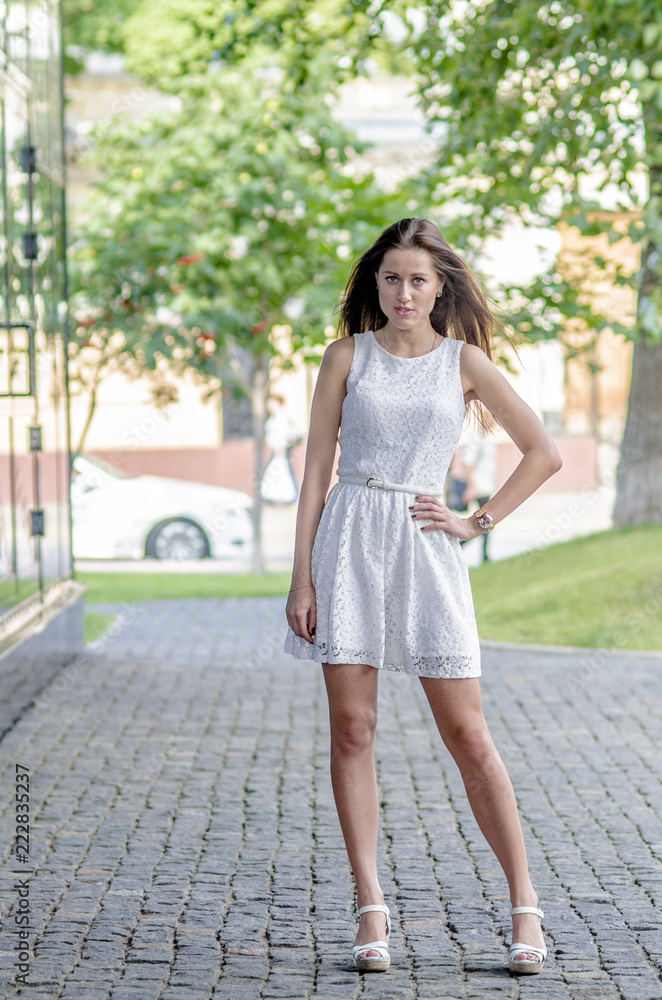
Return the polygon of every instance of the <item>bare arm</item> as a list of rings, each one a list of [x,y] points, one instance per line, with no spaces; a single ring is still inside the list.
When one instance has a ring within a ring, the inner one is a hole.
[[[296,634],[311,642],[316,624],[316,605],[311,573],[311,556],[315,536],[328,490],[337,443],[342,405],[346,392],[346,381],[352,361],[354,346],[353,338],[349,337],[332,342],[326,349],[320,369],[312,402],[309,434],[306,455],[304,477],[298,506],[292,586],[286,610],[288,622]]]
[[[481,349],[473,345],[465,344],[461,350],[460,364],[462,384],[466,403],[475,398],[480,400],[502,425],[522,454],[519,464],[506,482],[483,507],[497,524],[537,490],[541,484],[562,467],[562,462],[554,442],[535,413],[521,398]],[[482,532],[474,517],[461,518],[426,496],[424,502],[415,504],[413,511],[419,511],[422,518],[433,518],[435,523],[421,529],[425,531],[441,528],[466,541]]]

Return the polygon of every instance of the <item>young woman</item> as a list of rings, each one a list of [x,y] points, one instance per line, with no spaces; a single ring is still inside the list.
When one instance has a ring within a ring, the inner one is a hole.
[[[414,218],[390,225],[354,266],[344,295],[338,339],[326,348],[314,395],[304,477],[299,504],[292,586],[287,603],[288,632],[283,649],[297,657],[322,662],[330,710],[332,787],[357,891],[359,928],[352,954],[360,972],[388,969],[389,912],[377,877],[378,798],[374,758],[379,668],[419,675],[441,737],[458,765],[477,822],[501,864],[509,885],[514,928],[508,968],[519,973],[539,973],[546,955],[537,897],[531,882],[513,788],[489,732],[481,709],[479,644],[469,579],[460,543],[493,528],[562,466],[556,447],[537,417],[490,360],[490,338],[497,323],[472,272],[430,221]],[[519,465],[501,489],[469,517],[458,516],[442,503],[444,481],[470,401],[481,401],[523,453]],[[337,483],[327,497],[339,430],[341,451]]]

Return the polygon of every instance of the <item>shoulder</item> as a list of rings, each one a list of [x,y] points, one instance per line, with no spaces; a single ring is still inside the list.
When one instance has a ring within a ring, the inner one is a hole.
[[[330,342],[324,352],[322,363],[325,368],[346,378],[349,372],[354,354],[355,346],[355,336],[346,336]]]
[[[475,345],[460,341],[460,346],[458,349],[460,353],[460,363],[462,373],[470,377],[473,375],[483,376],[491,372],[496,373],[498,369],[481,348]]]
[[[353,357],[354,347],[356,337],[361,335],[357,334],[356,335],[344,336],[333,341],[328,344],[325,350],[325,355],[335,358],[348,357]]]
[[[479,394],[487,386],[491,386],[496,382],[505,381],[497,368],[480,347],[462,341],[460,349],[460,375],[465,396],[466,404],[472,399],[479,398]]]
[[[459,340],[460,347],[459,347],[462,363],[468,366],[481,365],[491,365],[493,364],[482,349],[475,345]]]

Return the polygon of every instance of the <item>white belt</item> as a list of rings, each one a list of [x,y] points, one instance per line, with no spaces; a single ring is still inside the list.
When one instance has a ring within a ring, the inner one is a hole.
[[[432,495],[439,496],[443,495],[443,489],[431,487],[408,484],[396,483],[376,477],[362,477],[356,476],[343,475],[339,476],[339,482],[366,486],[373,489],[390,490],[423,495]]]

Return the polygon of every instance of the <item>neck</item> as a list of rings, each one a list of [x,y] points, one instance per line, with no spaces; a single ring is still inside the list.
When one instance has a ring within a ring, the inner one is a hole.
[[[378,338],[384,347],[392,353],[415,356],[427,352],[435,347],[438,341],[438,335],[430,323],[423,327],[415,327],[403,330],[389,322],[377,332]]]

